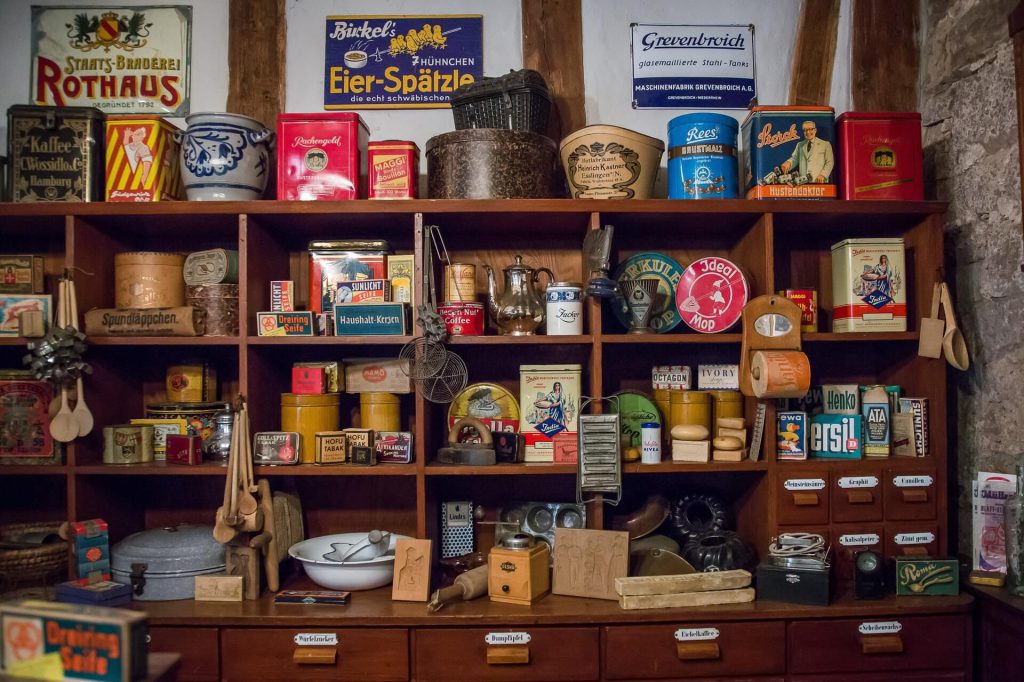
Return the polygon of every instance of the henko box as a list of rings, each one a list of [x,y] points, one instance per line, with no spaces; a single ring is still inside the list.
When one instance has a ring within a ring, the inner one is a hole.
[[[552,462],[554,453],[553,437],[562,432],[576,434],[581,392],[581,365],[525,365],[520,367],[520,433],[524,435],[526,447],[525,460],[529,462]]]
[[[747,199],[786,198],[829,199],[836,197],[834,135],[833,108],[821,106],[754,106],[742,125],[743,149],[741,153],[741,164]]]
[[[368,128],[357,113],[343,112],[339,113],[279,114],[277,125],[278,162],[277,179],[277,199],[282,200],[349,200],[367,197],[367,162]]]
[[[184,199],[184,189],[180,171],[180,145],[175,140],[175,134],[182,131],[161,118],[142,115],[138,116],[109,116],[106,120],[106,200],[110,202],[143,202]]]
[[[846,112],[836,119],[836,128],[841,162],[840,183],[840,197],[845,200],[891,200],[918,201],[924,199],[923,177],[921,117],[919,113],[871,112]]]
[[[902,332],[907,330],[906,275],[904,242],[902,238],[865,238],[845,240],[831,246],[832,264],[833,332],[859,332],[863,331]]]

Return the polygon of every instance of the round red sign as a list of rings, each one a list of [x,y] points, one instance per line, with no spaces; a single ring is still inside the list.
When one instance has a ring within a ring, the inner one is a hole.
[[[685,271],[676,289],[676,304],[681,318],[691,329],[703,333],[716,333],[726,331],[740,319],[743,306],[748,302],[749,290],[747,280],[738,266],[725,258],[715,257],[706,257],[693,262]]]

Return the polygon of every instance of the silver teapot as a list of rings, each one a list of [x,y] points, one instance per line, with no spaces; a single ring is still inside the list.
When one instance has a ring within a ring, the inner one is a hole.
[[[542,294],[536,289],[540,273],[546,273],[550,283],[555,278],[550,270],[543,267],[535,269],[523,264],[521,255],[515,255],[515,263],[503,269],[504,275],[504,290],[498,294],[492,268],[487,265],[483,266],[487,274],[488,288],[488,309],[501,334],[517,336],[532,335],[545,320],[545,305]]]

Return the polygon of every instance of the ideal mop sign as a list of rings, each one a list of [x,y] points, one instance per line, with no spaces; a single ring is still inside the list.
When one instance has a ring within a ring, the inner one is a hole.
[[[482,71],[482,15],[439,15],[435,16],[328,16],[326,23],[324,109],[393,108],[445,108],[450,106],[450,99],[456,88],[481,79]]]
[[[724,25],[710,26],[631,24],[631,46],[633,77],[633,108],[712,109],[744,109],[756,95],[754,56],[754,25]]]

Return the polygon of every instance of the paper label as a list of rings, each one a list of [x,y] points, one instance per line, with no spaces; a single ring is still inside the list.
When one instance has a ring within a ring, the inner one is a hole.
[[[511,645],[528,644],[531,640],[530,634],[526,632],[509,632],[493,633],[485,634],[485,642],[489,645]]]
[[[883,622],[865,622],[860,624],[858,628],[859,633],[864,635],[879,634],[895,634],[900,632],[902,628],[901,622],[896,621],[887,621]]]
[[[790,491],[813,490],[821,490],[825,488],[825,483],[824,479],[789,479],[785,481],[784,486],[785,489]]]
[[[686,628],[684,629],[677,629],[674,634],[676,640],[681,642],[690,641],[704,641],[717,639],[720,635],[720,631],[716,628]]]
[[[339,642],[337,633],[299,633],[294,636],[294,643],[299,646],[319,646],[338,645]]]

